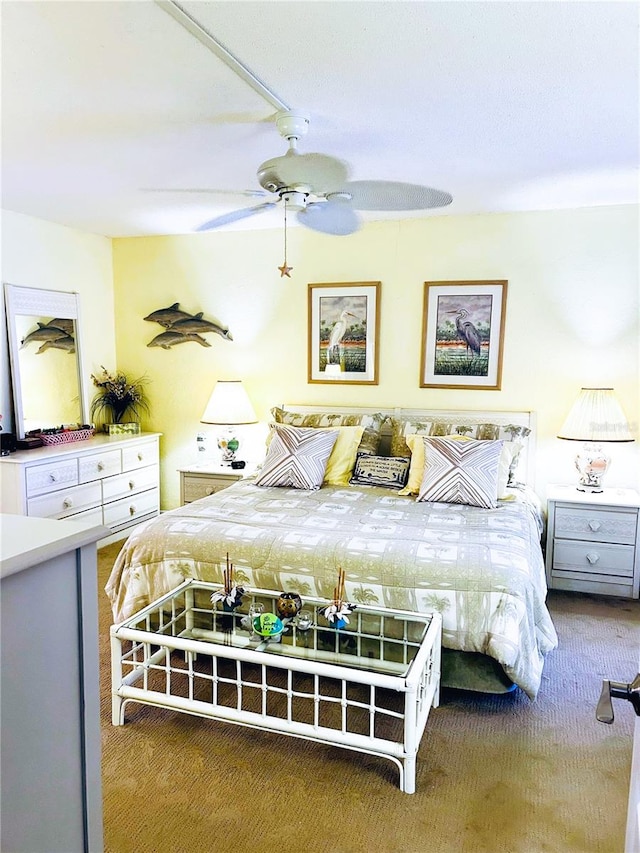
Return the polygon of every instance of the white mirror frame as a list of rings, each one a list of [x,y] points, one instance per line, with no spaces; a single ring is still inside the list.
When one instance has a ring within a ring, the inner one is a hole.
[[[22,387],[20,373],[18,352],[21,344],[17,334],[16,317],[20,315],[60,317],[75,320],[75,344],[81,423],[87,423],[88,409],[82,365],[79,294],[70,292],[25,287],[9,284],[4,284],[5,302],[14,409],[14,429],[18,438],[25,438],[25,429]],[[48,424],[42,426],[55,426],[55,424]]]

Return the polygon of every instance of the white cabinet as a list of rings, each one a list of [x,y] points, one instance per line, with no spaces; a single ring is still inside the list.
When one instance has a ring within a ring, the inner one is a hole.
[[[86,441],[16,452],[0,460],[1,508],[3,512],[34,517],[65,519],[104,524],[114,534],[159,514],[159,434],[149,433],[138,435],[96,436]]]
[[[108,534],[102,526],[12,515],[0,515],[0,719],[0,772],[2,779],[0,818],[0,849],[14,853],[32,853],[45,850],[49,853],[99,853],[103,850],[98,635],[96,541]]]
[[[571,486],[552,486],[549,491],[546,564],[548,585],[552,588],[637,598],[639,594],[640,572],[640,527],[639,523],[640,495],[633,489],[606,489],[601,493],[584,493]]]

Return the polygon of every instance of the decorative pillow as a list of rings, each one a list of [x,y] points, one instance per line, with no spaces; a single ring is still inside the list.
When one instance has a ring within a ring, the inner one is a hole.
[[[342,426],[337,428],[338,436],[327,463],[323,482],[328,485],[348,485],[353,472],[360,443],[365,430],[365,426]]]
[[[404,457],[384,457],[364,454],[357,457],[351,483],[357,485],[371,485],[382,486],[395,489],[401,489],[406,483],[409,471],[410,460]]]
[[[417,434],[409,434],[406,440],[411,452],[411,460],[407,485],[401,490],[400,495],[415,495],[419,493],[423,478],[425,465],[428,460],[425,459],[425,437]],[[514,494],[507,492],[510,470],[514,457],[521,452],[522,446],[521,442],[504,441],[499,461],[498,472],[498,499],[505,500],[510,500],[514,498]],[[445,436],[456,441],[471,441],[469,437],[462,435]]]
[[[400,492],[401,495],[418,495],[422,483],[426,461],[425,456],[425,449],[424,436],[417,434],[408,434],[406,441],[411,453],[410,465],[407,485]],[[453,440],[470,440],[466,436],[460,435],[445,436]]]
[[[361,426],[345,426],[337,427],[338,437],[329,457],[325,471],[323,483],[329,485],[349,485],[349,480],[352,475],[360,442],[365,428]],[[268,450],[276,431],[271,428],[266,439],[266,446]],[[326,426],[318,429],[328,429]]]
[[[391,418],[391,444],[390,451],[392,456],[411,456],[411,450],[408,440],[410,435],[414,435],[445,437],[456,434],[479,440],[501,440],[507,442],[512,442],[516,445],[509,466],[508,483],[513,482],[520,454],[531,431],[528,427],[522,425],[486,423],[464,423],[462,417],[460,422],[436,420],[419,422]]]
[[[278,423],[301,427],[326,428],[334,428],[344,426],[363,426],[364,430],[357,453],[377,454],[380,437],[380,430],[386,418],[380,414],[339,414],[327,412],[319,412],[310,414],[287,411],[279,407],[275,407],[270,410],[274,421]]]
[[[261,486],[274,486],[316,490],[321,486],[329,457],[338,437],[338,430],[302,428],[280,425],[272,425],[274,434],[269,446],[265,460],[254,484]]]
[[[425,465],[423,480],[417,500],[439,502],[464,504],[486,508],[495,508],[497,504],[498,484],[498,470],[503,441],[461,441],[448,438],[423,438],[426,457],[429,463]]]

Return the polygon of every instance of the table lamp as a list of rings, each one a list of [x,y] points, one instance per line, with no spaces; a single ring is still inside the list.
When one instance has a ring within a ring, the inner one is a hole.
[[[633,441],[626,418],[612,388],[582,388],[557,437],[561,439],[577,441],[582,443],[576,456],[575,464],[579,474],[578,490],[586,492],[598,493],[603,491],[602,480],[609,466],[610,460],[601,447],[601,443]]]
[[[240,380],[217,380],[201,419],[201,423],[223,425],[228,428],[218,436],[218,446],[222,453],[222,464],[229,465],[236,461],[236,454],[240,445],[235,428],[240,425],[256,423],[258,420],[247,393]]]

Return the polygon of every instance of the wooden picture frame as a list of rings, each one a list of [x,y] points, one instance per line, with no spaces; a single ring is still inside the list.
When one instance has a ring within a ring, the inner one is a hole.
[[[500,390],[502,369],[504,331],[508,282],[504,280],[476,281],[425,282],[422,334],[422,347],[420,388],[452,388],[486,390]]]
[[[378,385],[379,347],[379,326],[380,282],[358,282],[354,283],[313,283],[308,285],[308,383],[355,384]]]

